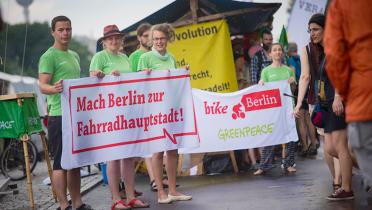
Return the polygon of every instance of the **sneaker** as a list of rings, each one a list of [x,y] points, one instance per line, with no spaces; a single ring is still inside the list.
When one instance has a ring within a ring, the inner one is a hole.
[[[337,190],[329,196],[327,198],[328,200],[335,201],[346,200],[350,200],[354,199],[354,196],[353,191],[347,192],[341,188],[340,188]]]
[[[342,185],[340,184],[336,184],[334,182],[332,185],[334,193],[335,192],[339,189],[340,189]]]

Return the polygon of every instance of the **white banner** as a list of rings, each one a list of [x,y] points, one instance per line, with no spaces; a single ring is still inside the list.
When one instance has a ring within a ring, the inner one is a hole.
[[[257,85],[232,93],[214,93],[193,89],[193,97],[198,126],[200,141],[200,148],[187,148],[179,150],[180,153],[196,153],[226,151],[241,149],[254,148],[285,143],[298,140],[295,122],[293,115],[293,99],[284,95],[284,93],[291,94],[290,88],[287,82],[275,82],[271,83],[267,83],[263,86]]]
[[[124,74],[119,77],[110,76],[100,79],[93,77],[63,81],[64,90],[61,95],[63,126],[63,142],[62,165],[63,169],[69,169],[100,162],[131,157],[145,156],[157,152],[182,148],[189,148],[198,147],[199,143],[191,91],[189,72],[185,70],[174,70],[170,71],[152,71],[149,75],[145,72]]]
[[[308,22],[311,16],[316,13],[324,13],[327,1],[328,0],[297,0],[294,5],[292,11],[291,15],[289,19],[287,30],[288,36],[288,41],[297,43],[299,51],[310,42],[310,36],[307,32],[308,28]]]

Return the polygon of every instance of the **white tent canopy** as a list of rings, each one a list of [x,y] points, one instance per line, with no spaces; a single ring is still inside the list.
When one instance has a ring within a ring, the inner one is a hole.
[[[40,92],[39,86],[38,85],[38,81],[36,78],[23,76],[9,74],[2,72],[0,72],[0,80],[3,80],[9,82],[9,85],[5,94],[11,94],[15,93],[28,92],[35,93],[37,96],[37,104],[40,116],[46,116],[47,114],[46,96]]]

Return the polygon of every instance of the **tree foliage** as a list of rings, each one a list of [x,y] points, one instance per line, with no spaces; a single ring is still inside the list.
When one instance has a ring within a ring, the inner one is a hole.
[[[0,66],[0,71],[4,71],[4,65],[6,73],[21,75],[22,71],[22,62],[24,47],[26,28],[26,24],[17,24],[15,25],[11,25],[5,26],[4,30],[0,34],[0,55],[2,62]],[[34,23],[28,25],[26,45],[23,73],[24,76],[38,77],[38,62],[40,57],[53,43],[53,38],[51,35],[51,29],[47,23]],[[70,44],[70,48],[78,53],[80,57],[82,74],[81,76],[88,76],[89,72],[89,65],[92,55],[86,46],[73,39]],[[7,40],[6,37],[6,27],[8,27]]]

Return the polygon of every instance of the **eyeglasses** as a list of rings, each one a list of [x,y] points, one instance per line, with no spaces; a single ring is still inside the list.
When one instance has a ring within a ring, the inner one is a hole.
[[[148,38],[149,36],[149,34],[143,34],[142,37]]]
[[[157,42],[162,41],[163,42],[167,40],[167,38],[165,37],[155,37],[154,36],[153,41]]]
[[[321,28],[310,28],[306,31],[309,33],[314,32],[314,33],[318,32],[322,30]]]

